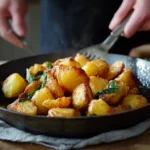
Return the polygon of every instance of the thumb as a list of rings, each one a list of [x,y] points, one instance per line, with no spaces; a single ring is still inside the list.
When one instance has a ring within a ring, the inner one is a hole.
[[[15,14],[12,14],[12,27],[14,31],[18,36],[25,37],[27,33],[27,27],[25,21],[25,16],[20,13],[21,14],[17,13],[13,13]]]

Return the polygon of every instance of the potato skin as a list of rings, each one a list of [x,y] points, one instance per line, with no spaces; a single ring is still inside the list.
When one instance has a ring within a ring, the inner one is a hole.
[[[53,100],[49,99],[45,100],[42,104],[43,106],[49,109],[54,108],[69,108],[71,104],[72,99],[70,98],[72,97],[63,97]]]
[[[83,111],[87,109],[89,104],[93,97],[93,96],[90,86],[86,84],[81,84],[77,86],[73,92],[72,97],[72,104],[73,108],[77,109],[78,110]]]
[[[31,101],[27,100],[23,102],[19,102],[18,98],[17,100],[7,106],[7,109],[13,111],[25,114],[36,115],[37,113],[37,108]]]
[[[68,93],[72,93],[75,88],[80,84],[83,83],[87,83],[87,84],[89,83],[89,79],[85,72],[80,68],[77,68],[74,66],[68,68],[68,67],[62,65],[60,66],[56,66],[58,67],[54,68],[53,72],[55,77],[57,80],[59,85]]]
[[[125,68],[124,71],[115,79],[118,80],[123,81],[125,84],[126,82],[126,84],[129,88],[130,89],[137,87],[137,81],[131,69],[132,68]]]
[[[126,106],[129,106],[134,109],[137,108],[141,107],[147,104],[148,102],[146,98],[141,95],[135,94],[129,94],[123,99],[122,104]]]
[[[35,64],[29,68],[29,72],[33,75],[35,75],[37,72],[42,71],[43,71],[47,68],[45,67],[41,64]]]
[[[49,110],[48,113],[48,117],[71,117],[80,116],[81,115],[80,111],[76,110],[72,108],[53,108]]]
[[[88,62],[90,61],[88,58],[81,54],[77,53],[75,57],[75,60],[80,64],[81,68]]]
[[[24,90],[27,84],[27,83],[23,77],[17,73],[14,73],[12,74],[6,78],[4,82],[3,83],[2,88],[3,94],[4,92],[5,97],[10,98],[14,98],[19,96]]]
[[[67,57],[69,58],[59,59],[55,62],[54,61],[53,66],[60,65],[64,65],[69,67],[74,66],[80,68],[81,68],[80,64],[76,61],[75,60],[75,59],[71,57]]]
[[[123,70],[125,66],[123,61],[117,61],[115,62],[109,66],[109,70],[107,78],[107,80],[111,80],[118,76]]]
[[[101,90],[105,89],[108,83],[109,82],[105,79],[99,77],[91,76],[90,79],[89,84],[91,88],[93,95],[96,95],[97,92]]]
[[[45,88],[46,86],[51,92],[55,98],[63,97],[64,95],[64,91],[60,86],[57,81],[57,80],[52,77],[48,79],[45,84]]]
[[[37,113],[40,114],[46,115],[48,113],[48,109],[45,107],[43,107],[42,103],[47,99],[54,99],[54,98],[49,89],[45,87],[41,89],[37,91],[36,91],[31,100],[36,107],[37,105]]]
[[[99,100],[92,100],[89,105],[88,110],[88,115],[103,115],[110,114],[112,111],[111,107],[102,99],[97,99]]]
[[[128,89],[129,89],[124,82],[120,81],[116,81],[116,83],[119,87],[119,90],[114,93],[110,94],[103,94],[99,97],[101,98],[108,103],[108,104],[113,105],[119,102],[121,99],[122,98],[127,95]]]
[[[89,77],[92,76],[98,76],[104,78],[106,78],[108,74],[109,68],[109,66],[107,62],[103,60],[97,59],[96,60],[92,60],[92,61],[86,63],[86,64],[83,68],[83,69]]]

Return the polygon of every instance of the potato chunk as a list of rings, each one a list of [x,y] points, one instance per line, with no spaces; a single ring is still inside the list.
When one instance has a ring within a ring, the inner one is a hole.
[[[36,115],[37,113],[37,108],[31,101],[27,100],[23,102],[19,102],[19,100],[17,100],[15,101],[9,105],[8,104],[7,109],[13,111],[25,114]]]
[[[148,103],[147,99],[141,95],[134,94],[130,94],[128,95],[123,99],[122,104],[128,106],[129,106],[134,109],[145,105]]]
[[[89,105],[88,110],[88,114],[91,115],[103,115],[110,114],[112,111],[111,107],[103,100],[101,99],[97,99],[99,100],[92,100]]]
[[[43,104],[44,100],[49,99],[54,99],[54,98],[49,89],[45,87],[41,89],[37,91],[36,91],[32,98],[33,99],[31,99],[35,106],[37,106],[37,113],[40,114],[47,114],[48,113],[48,109],[45,107],[43,107],[42,102]]]
[[[34,66],[32,66],[29,68],[29,72],[33,75],[34,75],[38,72],[40,71],[44,71],[46,68],[41,64],[34,64]]]
[[[105,89],[108,83],[108,81],[104,79],[99,77],[92,76],[91,75],[89,84],[92,90],[93,95],[96,95],[97,92],[101,90]]]
[[[17,73],[14,73],[12,74],[6,78],[6,79],[3,83],[2,88],[3,94],[4,92],[5,97],[10,98],[18,97],[24,90],[27,84],[27,83],[23,77]]]
[[[70,98],[72,97],[63,97],[59,98],[55,100],[48,99],[43,102],[42,105],[47,108],[49,109],[54,108],[69,108],[71,104],[72,99]]]
[[[100,95],[100,99],[101,98],[109,104],[114,104],[118,103],[121,99],[122,98],[126,95],[127,95],[128,89],[128,88],[124,82],[120,81],[116,81],[116,83],[119,87],[118,91],[117,91],[114,93],[108,94],[104,94]]]
[[[107,79],[110,80],[114,79],[116,77],[123,71],[124,67],[124,62],[122,61],[117,61],[115,62],[109,66],[109,70]]]
[[[53,108],[49,110],[48,113],[48,117],[69,117],[80,116],[81,114],[79,113],[81,112],[72,108]]]
[[[107,62],[103,60],[97,59],[98,60],[93,60],[89,62],[87,62],[85,66],[84,65],[83,70],[85,70],[86,74],[90,77],[91,76],[98,76],[104,78],[106,78],[108,74],[109,68],[109,66]]]
[[[74,66],[68,68],[68,67],[62,65],[60,66],[56,66],[58,67],[54,68],[54,76],[55,76],[57,80],[59,85],[66,91],[69,93],[72,93],[73,91],[79,84],[84,83],[89,83],[89,79],[85,72],[80,68],[77,68]]]
[[[78,110],[82,110],[80,111],[85,110],[87,109],[89,104],[93,97],[93,96],[90,86],[86,84],[80,84],[80,86],[79,84],[73,92],[72,97],[72,102],[73,108],[77,109]]]
[[[75,60],[80,64],[81,68],[88,62],[90,61],[88,58],[81,54],[77,53],[75,57]]]
[[[60,59],[55,62],[54,62],[53,66],[60,65],[64,65],[69,67],[73,66],[78,67],[80,68],[80,64],[76,61],[73,59],[75,58],[69,57],[68,58]]]
[[[124,71],[115,79],[118,80],[123,81],[125,84],[126,82],[126,84],[129,88],[130,89],[135,88],[137,85],[137,81],[131,69],[132,68],[125,68]]]
[[[64,95],[64,91],[60,86],[55,78],[52,77],[48,79],[45,84],[46,87],[49,88],[49,89],[55,98],[63,97]]]

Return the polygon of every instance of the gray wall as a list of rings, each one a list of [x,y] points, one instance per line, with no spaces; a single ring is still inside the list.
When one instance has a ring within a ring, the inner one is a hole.
[[[37,0],[35,1],[31,1],[31,4],[30,2],[28,13],[26,17],[28,28],[28,33],[26,41],[27,41],[28,45],[28,46],[36,55],[39,50],[39,34],[40,16],[40,2]],[[10,60],[19,58],[32,55],[25,49],[21,49],[16,47],[12,45],[6,41],[4,41],[1,37],[0,39],[0,60]]]

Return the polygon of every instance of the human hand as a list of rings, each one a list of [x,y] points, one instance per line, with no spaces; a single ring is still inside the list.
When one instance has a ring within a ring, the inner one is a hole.
[[[26,32],[27,32],[25,20],[25,15],[27,11],[28,3],[27,5],[27,0],[0,0],[0,36],[4,39],[18,47],[23,48],[25,47],[25,44],[17,38],[17,36],[24,37],[26,36]],[[9,19],[12,19],[12,27],[10,27],[9,23]]]
[[[138,31],[150,30],[150,0],[123,0],[123,1],[120,7],[115,14],[109,26],[110,29],[112,30],[118,26],[116,25],[119,25],[129,13],[130,11],[134,9],[133,13],[130,18],[125,27],[124,32],[124,36],[128,38],[129,38],[135,34]]]

